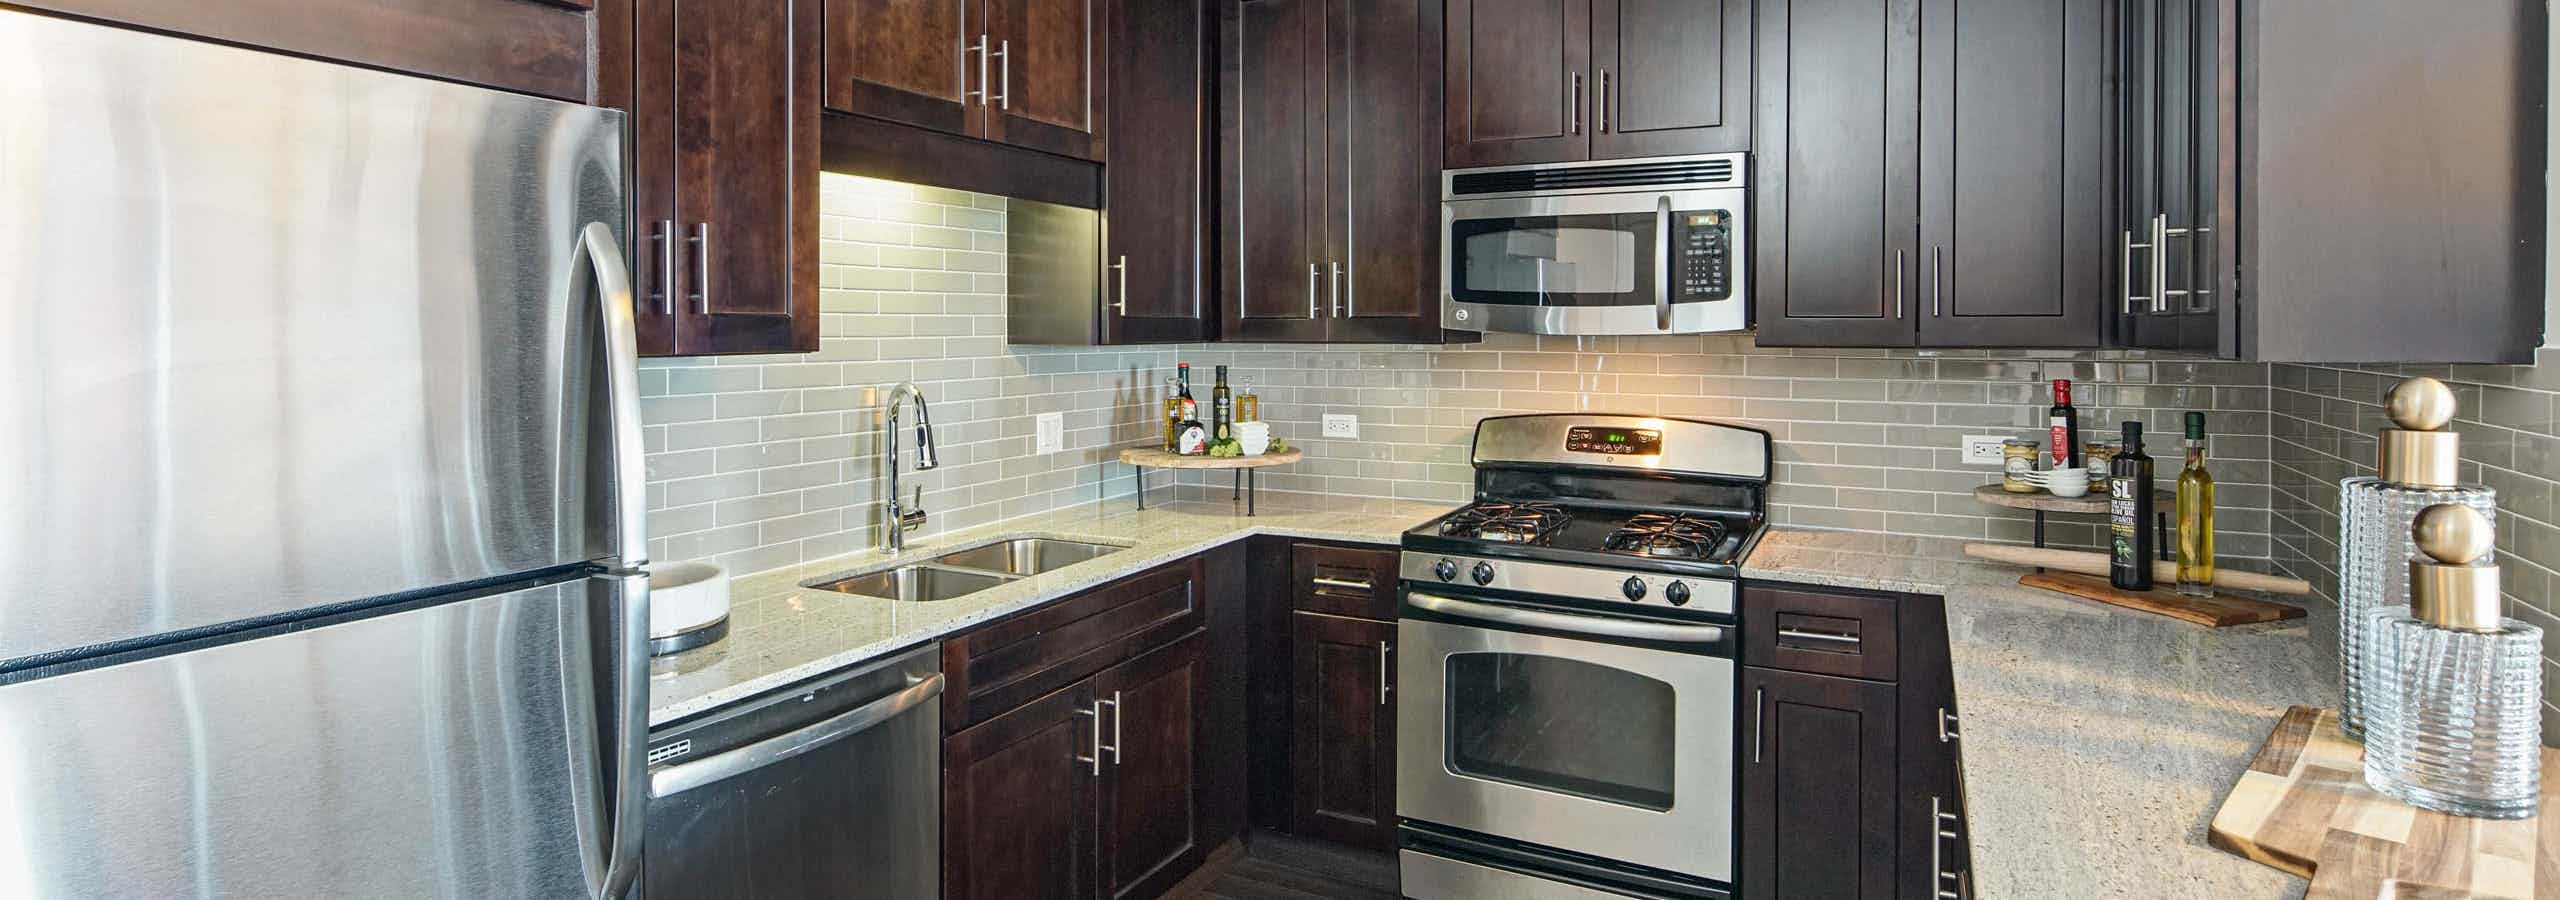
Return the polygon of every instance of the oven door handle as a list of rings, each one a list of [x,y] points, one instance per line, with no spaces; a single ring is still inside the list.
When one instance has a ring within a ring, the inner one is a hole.
[[[1596,636],[1685,643],[1717,643],[1725,638],[1726,628],[1710,625],[1686,625],[1606,618],[1541,611],[1462,600],[1418,592],[1409,592],[1406,602],[1424,611],[1494,623],[1547,629]]]

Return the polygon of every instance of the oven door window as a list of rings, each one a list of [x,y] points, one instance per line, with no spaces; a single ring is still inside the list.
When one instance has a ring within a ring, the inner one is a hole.
[[[1462,302],[1527,306],[1576,307],[1653,306],[1657,218],[1653,211],[1639,213],[1504,217],[1454,220],[1450,225],[1451,296]]]
[[[1672,808],[1674,783],[1675,691],[1669,683],[1615,668],[1562,657],[1495,652],[1453,654],[1445,660],[1446,764],[1451,773],[1655,811]]]

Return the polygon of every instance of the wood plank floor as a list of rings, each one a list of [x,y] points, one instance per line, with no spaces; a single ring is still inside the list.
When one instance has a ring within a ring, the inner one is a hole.
[[[1209,862],[1202,871],[1167,894],[1165,900],[1398,900],[1395,894],[1347,882],[1319,873],[1232,852]]]

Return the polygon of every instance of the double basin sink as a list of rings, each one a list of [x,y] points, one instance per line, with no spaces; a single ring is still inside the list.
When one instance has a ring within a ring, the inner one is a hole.
[[[990,542],[944,553],[926,561],[809,585],[814,588],[895,601],[924,602],[950,599],[1095,558],[1123,549],[1112,545],[1048,538],[1015,538]]]

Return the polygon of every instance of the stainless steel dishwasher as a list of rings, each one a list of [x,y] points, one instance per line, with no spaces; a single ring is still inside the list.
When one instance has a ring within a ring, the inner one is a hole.
[[[854,900],[936,900],[940,892],[939,646],[926,646],[652,735],[649,753],[650,792],[642,884],[647,900],[850,898]]]

